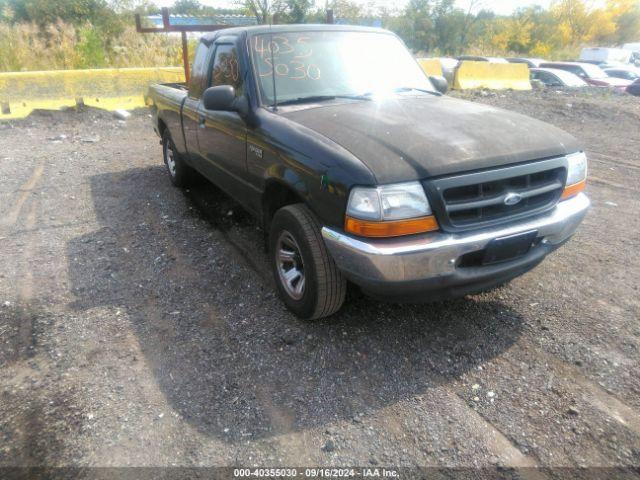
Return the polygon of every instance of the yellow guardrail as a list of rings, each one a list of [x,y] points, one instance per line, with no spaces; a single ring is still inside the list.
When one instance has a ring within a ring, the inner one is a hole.
[[[527,64],[507,63],[498,63],[467,61],[462,61],[455,72],[453,87],[456,89],[475,89],[482,88],[499,90],[503,89],[524,90],[531,90],[531,85],[529,75],[529,70]]]
[[[439,59],[435,58],[419,58],[417,60],[419,64],[425,73],[429,76],[443,76],[443,72],[441,63]]]
[[[137,68],[14,72],[0,73],[0,120],[27,117],[34,109],[58,109],[82,104],[107,110],[128,109],[145,106],[145,96],[149,85],[155,83],[184,82],[184,70],[179,67],[168,67],[164,68]]]

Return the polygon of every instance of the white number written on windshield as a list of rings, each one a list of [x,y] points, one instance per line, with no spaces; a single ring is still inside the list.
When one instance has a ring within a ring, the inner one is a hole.
[[[310,61],[313,55],[313,50],[309,42],[309,37],[302,35],[294,36],[262,35],[254,37],[252,46],[258,60],[258,71],[260,77],[269,77],[273,75],[284,77],[294,80],[319,80],[321,76],[320,68]]]

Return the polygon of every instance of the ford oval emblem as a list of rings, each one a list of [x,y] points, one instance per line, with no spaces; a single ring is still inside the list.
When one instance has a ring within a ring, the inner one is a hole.
[[[504,200],[504,204],[510,206],[516,205],[517,204],[522,200],[522,196],[520,194],[516,193],[509,193],[505,196]]]

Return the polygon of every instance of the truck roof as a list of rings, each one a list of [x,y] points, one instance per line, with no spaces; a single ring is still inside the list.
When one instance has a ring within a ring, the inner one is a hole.
[[[260,25],[237,27],[227,28],[205,34],[200,38],[205,42],[211,42],[220,35],[239,35],[243,33],[250,35],[270,33],[304,32],[307,31],[351,31],[370,32],[392,34],[390,31],[381,28],[347,25],[323,24],[289,24],[285,25]]]

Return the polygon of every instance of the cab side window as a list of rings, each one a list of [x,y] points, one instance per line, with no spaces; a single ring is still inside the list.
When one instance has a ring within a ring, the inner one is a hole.
[[[201,97],[203,92],[206,79],[207,63],[207,58],[209,51],[209,47],[201,42],[197,47],[192,68],[189,86],[189,96],[196,99]]]
[[[239,66],[237,48],[233,45],[223,44],[217,46],[211,76],[211,86],[230,85],[234,87],[236,92],[236,96],[242,96],[242,79]]]

